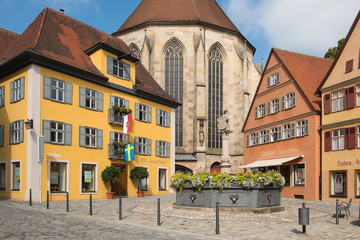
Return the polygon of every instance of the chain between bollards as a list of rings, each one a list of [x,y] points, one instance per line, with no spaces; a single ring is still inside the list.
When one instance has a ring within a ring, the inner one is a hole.
[[[90,208],[89,211],[89,215],[92,215],[92,194],[90,194],[90,198],[89,203],[90,206],[88,207]]]
[[[29,205],[32,206],[32,191],[30,187],[29,192]]]
[[[49,191],[47,191],[47,209],[49,209]]]
[[[120,195],[119,200],[119,220],[122,220],[122,198]]]
[[[69,194],[67,191],[66,196],[66,211],[69,212]]]
[[[216,205],[216,227],[215,231],[216,229],[216,234],[219,234],[220,229],[219,218],[219,203],[217,200]]]
[[[161,225],[160,218],[160,198],[158,198],[157,201],[157,225],[160,226]]]
[[[336,225],[340,224],[339,223],[339,201],[340,200],[336,199]]]

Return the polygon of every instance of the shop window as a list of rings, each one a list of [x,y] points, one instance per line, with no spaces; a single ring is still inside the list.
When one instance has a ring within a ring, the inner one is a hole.
[[[305,164],[298,164],[294,165],[294,177],[295,177],[294,181],[294,185],[297,186],[304,186],[305,184]]]
[[[96,171],[97,165],[95,164],[82,164],[81,167],[81,177],[82,191],[83,193],[88,192],[95,192],[96,190],[96,184],[95,184],[97,180]]]
[[[285,178],[285,182],[284,186],[290,186],[290,165],[282,165],[280,168],[281,175]]]
[[[11,181],[11,190],[14,191],[20,191],[21,171],[20,173],[20,162],[18,161],[16,162],[12,162],[11,165],[12,176]]]
[[[167,174],[167,169],[162,169],[160,168],[158,172],[158,178],[159,176],[158,183],[159,184],[158,187],[159,191],[167,191],[167,180],[166,182]]]
[[[267,168],[268,172],[272,171],[277,172],[278,168],[277,166],[271,166]]]
[[[346,197],[347,195],[347,191],[346,187],[347,181],[347,175],[345,171],[333,171],[335,172],[330,172],[330,182],[331,192],[331,196],[341,196]]]
[[[360,197],[360,170],[355,170],[355,195],[356,197]]]
[[[61,192],[67,192],[67,163],[53,162],[51,162],[50,165],[50,190],[52,193]]]
[[[0,191],[6,191],[6,162],[0,162]]]

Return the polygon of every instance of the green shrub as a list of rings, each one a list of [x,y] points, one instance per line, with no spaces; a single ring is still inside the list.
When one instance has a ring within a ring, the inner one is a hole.
[[[103,181],[106,182],[111,182],[111,183],[117,180],[120,174],[120,170],[117,167],[113,166],[107,166],[103,171],[101,175]]]

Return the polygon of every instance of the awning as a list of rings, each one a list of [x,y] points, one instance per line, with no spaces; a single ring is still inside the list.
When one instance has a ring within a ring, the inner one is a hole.
[[[259,160],[254,162],[247,165],[242,166],[239,168],[255,168],[262,167],[277,166],[282,165],[282,164],[299,158],[303,158],[305,156],[303,155],[298,155],[300,156],[295,156],[280,158],[269,159],[263,160]]]

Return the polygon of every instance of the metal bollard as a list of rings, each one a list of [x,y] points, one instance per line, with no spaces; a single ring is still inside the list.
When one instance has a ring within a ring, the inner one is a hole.
[[[49,209],[49,191],[47,191],[47,209]]]
[[[336,225],[340,224],[339,223],[339,201],[340,200],[336,199]]]
[[[217,200],[216,205],[216,227],[215,231],[216,229],[216,234],[219,234],[220,227],[219,222],[219,203]]]
[[[90,198],[89,202],[90,206],[90,210],[89,214],[92,215],[92,194],[90,194]]]
[[[303,231],[302,231],[305,235],[306,231],[306,225],[309,225],[309,208],[307,208],[305,207],[305,203],[302,203],[302,208],[300,208],[298,209],[299,217],[299,225],[303,225],[302,226]]]
[[[161,225],[160,220],[160,198],[158,198],[157,203],[157,225],[160,226]]]
[[[32,191],[30,187],[29,192],[29,205],[32,206]]]
[[[69,194],[67,191],[66,196],[66,211],[69,212]]]
[[[122,198],[120,195],[119,200],[119,220],[122,220]]]

